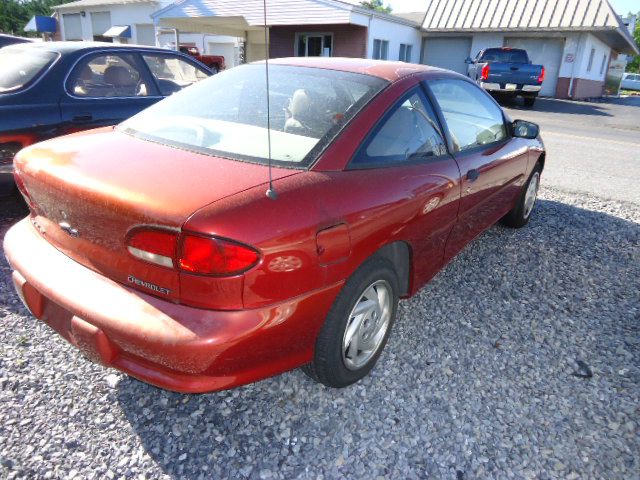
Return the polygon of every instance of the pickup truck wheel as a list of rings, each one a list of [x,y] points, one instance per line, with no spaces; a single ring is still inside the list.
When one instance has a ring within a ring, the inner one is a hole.
[[[315,381],[334,388],[342,388],[357,382],[369,373],[377,361],[387,341],[396,316],[398,301],[398,279],[392,264],[386,259],[374,257],[361,266],[347,281],[335,301],[327,317],[316,342],[314,357],[311,363],[303,367],[303,371]]]
[[[540,183],[540,176],[542,169],[541,163],[537,163],[527,182],[523,187],[518,201],[511,211],[500,220],[503,225],[514,228],[520,228],[526,225],[529,221],[532,212],[536,202]]]
[[[524,97],[524,104],[525,106],[530,108],[534,106],[536,99],[536,97]]]
[[[212,65],[209,67],[212,72],[214,75],[218,73],[219,73],[219,69],[216,65]]]

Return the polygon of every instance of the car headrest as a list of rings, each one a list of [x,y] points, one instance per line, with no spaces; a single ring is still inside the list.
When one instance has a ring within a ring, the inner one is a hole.
[[[104,79],[105,83],[110,84],[116,87],[126,87],[135,86],[137,83],[136,79],[132,76],[130,72],[126,67],[120,66],[110,66],[105,69],[104,74]]]
[[[307,92],[303,88],[295,91],[290,101],[289,110],[293,118],[298,118],[304,116],[309,113],[309,109],[311,104],[311,100]]]
[[[80,80],[87,81],[92,79],[93,77],[93,72],[89,65],[85,65],[78,76],[79,81]]]

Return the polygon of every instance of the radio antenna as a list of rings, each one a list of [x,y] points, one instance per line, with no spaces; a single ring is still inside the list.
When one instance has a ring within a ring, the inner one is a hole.
[[[269,62],[268,64],[269,54],[268,29],[267,24],[267,13],[266,0],[263,0],[264,31],[265,43],[265,49],[266,89],[267,123],[268,155],[269,186],[266,192],[267,197],[272,200],[277,200],[277,193],[274,189],[272,175],[272,155],[271,138],[270,115],[270,96],[269,73]]]

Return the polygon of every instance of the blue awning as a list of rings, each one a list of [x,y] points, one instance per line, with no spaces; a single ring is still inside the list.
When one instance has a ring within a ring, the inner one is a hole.
[[[102,35],[108,37],[131,38],[131,27],[128,25],[120,26],[113,26]]]
[[[43,16],[33,16],[23,30],[27,32],[50,33],[55,33],[57,30],[57,26],[56,21],[53,17]]]

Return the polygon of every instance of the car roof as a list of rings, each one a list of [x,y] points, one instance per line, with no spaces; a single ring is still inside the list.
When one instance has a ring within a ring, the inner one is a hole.
[[[181,53],[157,47],[140,45],[124,44],[117,44],[105,42],[71,41],[57,41],[53,42],[41,42],[22,44],[18,44],[5,47],[6,48],[18,48],[22,49],[27,48],[48,51],[63,54],[71,53],[79,51],[87,51],[99,49],[128,49],[156,51],[161,51],[165,52],[170,51],[180,54]]]
[[[447,72],[449,71],[426,65],[408,63],[397,61],[392,61],[352,58],[330,57],[291,57],[287,58],[270,59],[269,64],[297,66],[317,68],[372,75],[393,82],[405,77],[418,73],[431,72]],[[256,64],[264,63],[263,61],[253,62]]]

